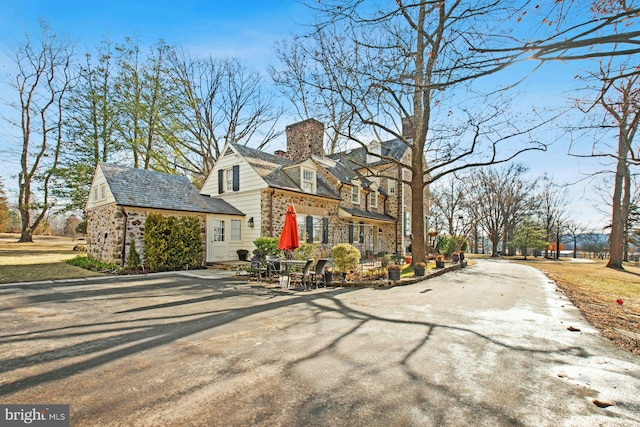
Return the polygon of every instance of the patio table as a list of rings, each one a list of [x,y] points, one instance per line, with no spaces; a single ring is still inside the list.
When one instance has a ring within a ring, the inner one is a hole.
[[[281,260],[280,263],[282,267],[280,279],[280,286],[281,288],[286,286],[288,289],[290,282],[290,274],[297,271],[301,270],[305,266],[307,262],[306,260]]]

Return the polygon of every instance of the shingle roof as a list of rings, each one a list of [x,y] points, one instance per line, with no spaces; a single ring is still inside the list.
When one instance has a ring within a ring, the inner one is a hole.
[[[237,144],[230,144],[235,148],[252,167],[264,180],[271,187],[295,191],[302,191],[298,184],[291,179],[283,170],[283,166],[293,165],[295,162],[289,159],[277,156],[260,151],[256,149]],[[316,194],[322,196],[334,198],[339,198],[339,194],[335,190],[323,177],[318,174]]]
[[[238,215],[244,214],[223,200],[213,199],[207,196],[202,196],[188,178],[181,176],[105,163],[99,163],[100,167],[117,204],[125,206],[140,207],[159,209],[207,213],[218,213]]]
[[[352,216],[383,221],[391,222],[395,221],[395,218],[387,214],[380,213],[374,212],[370,212],[357,209],[341,207],[342,210],[352,215]]]

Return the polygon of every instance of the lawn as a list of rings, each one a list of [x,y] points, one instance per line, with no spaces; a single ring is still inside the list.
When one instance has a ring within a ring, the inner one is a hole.
[[[0,283],[6,283],[60,279],[80,278],[100,275],[100,274],[69,265],[61,261],[79,256],[73,249],[75,245],[84,244],[65,237],[34,236],[34,243],[17,243],[19,235],[2,233],[0,237]]]
[[[606,261],[598,261],[591,263],[580,263],[567,260],[552,261],[540,259],[524,261],[520,258],[515,261],[532,266],[546,273],[563,290],[573,303],[586,316],[589,321],[607,337],[623,347],[640,355],[640,268],[632,264],[626,264],[624,271],[611,269],[606,267]],[[622,301],[622,306],[616,301]]]

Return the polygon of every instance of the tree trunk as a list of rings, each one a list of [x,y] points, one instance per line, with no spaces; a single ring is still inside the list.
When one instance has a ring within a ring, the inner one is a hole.
[[[614,184],[614,192],[612,202],[612,221],[610,239],[610,256],[607,267],[611,268],[622,269],[622,265],[624,253],[624,239],[625,225],[627,221],[628,203],[627,199],[630,197],[626,189],[626,178],[629,173],[627,159],[629,148],[624,133],[620,131],[618,149],[618,159]]]

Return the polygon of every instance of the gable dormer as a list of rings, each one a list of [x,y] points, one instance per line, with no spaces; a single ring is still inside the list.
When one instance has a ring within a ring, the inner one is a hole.
[[[366,160],[367,158],[367,163],[373,163],[377,162],[381,160],[380,156],[382,152],[382,146],[381,142],[377,141],[372,141],[369,145],[367,149],[367,153]]]
[[[317,194],[318,183],[317,170],[316,166],[312,160],[308,159],[308,160],[289,166],[283,168],[283,170],[287,175],[303,192],[311,194]]]

